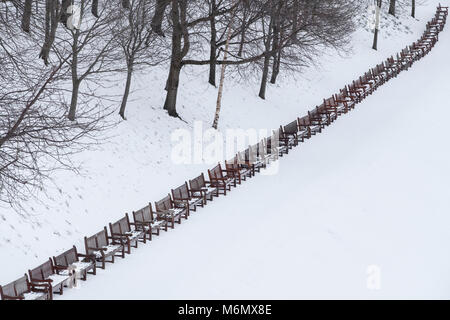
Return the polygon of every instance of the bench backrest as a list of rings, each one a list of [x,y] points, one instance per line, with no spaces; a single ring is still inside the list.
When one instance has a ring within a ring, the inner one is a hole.
[[[334,106],[336,105],[336,101],[334,95],[333,96],[327,99],[324,99],[324,105],[327,106]]]
[[[296,134],[298,131],[298,125],[297,120],[295,120],[284,127],[284,133],[287,134]]]
[[[220,163],[212,169],[210,170],[208,170],[209,176],[211,181],[214,180],[218,179],[222,179],[223,177],[222,168],[220,164]]]
[[[110,228],[111,234],[124,234],[131,231],[128,215],[126,213],[125,217],[122,218],[114,223],[112,223],[110,224]]]
[[[135,222],[145,223],[149,223],[153,222],[153,212],[151,202],[149,205],[137,211],[133,212],[133,217]]]
[[[85,240],[86,252],[88,255],[94,253],[92,252],[96,251],[88,248],[101,248],[106,246],[109,244],[107,230],[105,226],[104,229],[101,231],[90,237],[85,237]]]
[[[186,183],[180,186],[175,189],[172,189],[172,196],[174,200],[190,200],[191,198],[187,182],[184,182]]]
[[[201,189],[206,187],[206,183],[203,172],[201,175],[189,181],[190,187],[192,191],[198,191]]]
[[[29,275],[32,280],[34,279],[39,280],[44,280],[55,273],[51,259],[48,260],[48,261],[37,267],[29,271]]]
[[[97,245],[101,248],[108,245],[109,244],[107,231],[105,226],[104,230],[97,233],[96,236]]]
[[[227,170],[229,169],[233,170],[234,169],[239,169],[238,163],[238,159],[236,155],[234,158],[228,161],[225,161],[225,165]]]
[[[4,286],[0,286],[0,298],[1,300],[8,299],[4,296],[14,297],[18,297],[30,291],[29,286],[28,278],[26,274],[24,276]]]
[[[171,209],[173,209],[173,204],[170,195],[167,196],[159,201],[155,202],[155,207],[157,212],[160,212],[165,211]]]
[[[59,266],[63,266],[67,267],[78,261],[78,257],[76,248],[77,247],[73,246],[74,247],[61,254],[53,258],[54,263]]]

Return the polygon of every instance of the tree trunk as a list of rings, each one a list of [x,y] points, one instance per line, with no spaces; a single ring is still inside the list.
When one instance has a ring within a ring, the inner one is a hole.
[[[374,37],[372,49],[377,50],[378,34],[378,29],[375,29],[374,33]]]
[[[259,96],[260,98],[265,100],[266,96],[266,92],[268,77],[270,62],[271,55],[270,54],[266,54],[264,59],[264,63],[263,72],[260,90],[259,92]]]
[[[99,18],[98,11],[98,0],[93,0],[92,3],[91,11],[94,17]]]
[[[415,13],[416,5],[415,0],[412,0],[412,8],[411,15],[414,19],[415,17]]]
[[[293,5],[293,14],[292,37],[292,41],[293,43],[297,43],[298,41],[297,37],[298,31],[298,18],[300,13],[299,10],[299,0],[294,0]]]
[[[217,36],[216,23],[215,18],[216,20],[217,9],[216,2],[215,0],[211,0],[211,17],[210,26],[211,30],[210,49],[210,62],[209,79],[209,83],[214,86],[216,86],[216,66],[217,44],[216,46]]]
[[[169,115],[173,117],[179,117],[179,116],[176,110],[176,105],[179,81],[182,65],[182,61],[185,48],[181,49],[183,34],[183,28],[180,21],[179,0],[172,0],[172,8],[171,13],[173,26],[172,39],[172,43],[171,62],[169,75],[166,84],[166,91],[167,91],[164,109],[168,111]],[[181,14],[186,14],[182,7],[183,12]],[[184,17],[181,17],[184,22]],[[182,2],[181,5],[185,5]]]
[[[279,70],[279,64],[281,60],[281,58],[280,39],[281,35],[280,36],[281,26],[281,14],[282,2],[280,2],[274,19],[273,44],[272,48],[273,54],[273,59],[272,76],[270,82],[275,85]]]
[[[69,120],[74,121],[76,116],[76,111],[78,100],[79,93],[80,81],[79,80],[75,80],[74,82],[73,80],[72,91],[71,102],[68,117]]]
[[[156,2],[156,6],[154,15],[151,22],[151,26],[153,31],[159,35],[164,37],[165,36],[162,30],[162,24],[164,16],[165,11],[170,2],[170,0],[157,0]]]
[[[272,41],[272,35],[274,24],[274,9],[272,5],[272,8],[270,20],[270,21],[265,41],[265,50],[263,70],[260,89],[259,96],[262,100],[266,98],[266,90],[267,86],[269,69],[270,63],[270,59],[272,55],[270,52]],[[270,3],[273,4],[272,0]]]
[[[272,74],[271,81],[269,81],[273,84],[276,84],[277,78],[279,74],[280,70],[281,58],[281,50],[282,49],[278,50],[276,56],[274,57]]]
[[[131,84],[133,71],[133,59],[131,58],[129,64],[128,62],[127,78],[125,87],[125,91],[122,100],[121,107],[119,113],[123,120],[126,120],[125,113],[125,111],[130,91]]]
[[[45,39],[39,57],[44,60],[45,65],[48,65],[48,61],[51,48],[55,39],[56,31],[59,19],[59,1],[55,0],[46,0],[45,28]]]
[[[30,31],[30,23],[32,12],[32,1],[34,0],[26,0],[24,6],[24,10],[22,18],[22,23],[21,28],[22,26],[23,31],[28,32]]]
[[[381,0],[377,0],[376,11],[376,16],[375,27],[373,44],[372,48],[375,50],[377,50],[378,38],[378,33],[380,21],[380,14],[382,1]]]
[[[217,102],[215,115],[212,127],[217,130],[220,115],[221,107],[221,103],[223,94],[224,82],[225,78],[226,64],[223,64],[221,70],[220,82],[219,86]],[[229,45],[232,33],[232,27],[230,22],[225,48],[224,57],[224,61],[227,61]]]
[[[246,32],[247,9],[247,6],[244,6],[243,19],[241,27],[240,46],[239,44],[238,56],[241,57],[242,57],[244,47]]]
[[[389,13],[390,14],[394,16],[395,16],[395,11],[396,1],[394,0],[390,0]]]
[[[78,77],[78,48],[79,30],[76,30],[73,35],[72,52],[71,70],[72,84],[72,95],[70,107],[68,117],[69,120],[74,121],[76,116],[76,112],[80,85],[81,81]]]
[[[175,63],[171,63],[169,76],[167,83],[167,91],[166,98],[164,106],[164,109],[168,111],[169,115],[173,117],[177,117],[179,116],[176,110],[177,95],[178,93],[179,80],[181,71],[181,67]]]

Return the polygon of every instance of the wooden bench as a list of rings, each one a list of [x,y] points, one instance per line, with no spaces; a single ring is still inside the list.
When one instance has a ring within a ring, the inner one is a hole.
[[[309,120],[309,116],[308,115],[297,119],[300,134],[302,135],[304,140],[309,139],[314,135],[321,132],[321,130],[322,130],[320,126],[312,126],[312,125]]]
[[[254,177],[256,172],[260,172],[262,168],[265,168],[269,163],[271,158],[269,153],[267,151],[266,139],[263,139],[260,143],[253,145],[249,146],[246,150],[239,153],[238,156],[238,160],[241,165],[251,170]]]
[[[214,196],[217,197],[219,196],[219,191],[217,187],[211,186],[210,182],[205,180],[205,179],[203,172],[202,174],[195,178],[189,181],[189,183],[190,189],[192,193],[198,196],[202,196],[204,198],[205,204],[209,201],[207,200],[212,201]]]
[[[340,95],[346,99],[352,102],[353,106],[354,105],[359,102],[358,97],[350,92],[349,91],[348,86],[345,86],[344,88],[340,90]]]
[[[51,298],[53,298],[53,293],[58,293],[62,296],[64,286],[67,286],[71,280],[71,275],[66,274],[64,275],[58,272],[66,270],[66,268],[62,268],[54,265],[50,258],[48,261],[37,267],[33,269],[28,271],[30,281],[34,286],[38,286],[46,284],[48,285],[51,293]]]
[[[284,126],[280,126],[280,135],[281,133],[280,139],[285,139],[284,143],[290,148],[297,146],[299,142],[299,137],[298,132],[299,130],[297,120],[296,120],[292,122],[283,127]],[[301,142],[303,142],[302,137],[300,137]]]
[[[172,225],[168,226],[174,229],[175,223],[181,224],[182,217],[188,220],[189,212],[189,207],[188,203],[184,202],[178,203],[177,207],[172,200],[170,194],[168,196],[156,202],[155,203],[155,208],[157,215],[165,218],[167,222]]]
[[[217,188],[219,192],[226,196],[228,190],[229,191],[230,191],[232,186],[236,187],[237,186],[237,182],[233,175],[229,175],[231,174],[226,170],[223,170],[221,165],[220,163],[212,169],[208,170],[209,179],[210,183],[211,186]]]
[[[78,253],[76,247],[74,246],[68,250],[57,256],[53,256],[53,262],[55,266],[59,270],[59,274],[69,276],[73,273],[82,275],[82,280],[86,280],[89,272],[94,275],[96,274],[96,270],[95,257],[91,257],[83,254]]]
[[[362,99],[364,99],[372,93],[371,90],[370,85],[366,84],[367,83],[362,82],[361,77],[356,80],[353,80],[352,85],[353,90],[359,91],[362,96]]]
[[[188,202],[189,208],[189,210],[194,211],[196,211],[197,207],[198,206],[203,207],[206,203],[206,201],[202,195],[198,195],[197,193],[192,192],[189,189],[187,182],[184,183],[184,184],[175,189],[171,189],[172,197],[173,201]]]
[[[373,76],[371,70],[368,71],[370,72],[365,72],[364,75],[359,77],[360,82],[367,86],[368,84],[370,90],[369,94],[371,94],[377,89],[379,85]]]
[[[290,148],[291,149],[292,148],[289,137],[283,135],[282,128],[278,128],[280,129],[275,130],[270,138],[270,148],[275,151],[276,148],[278,148],[279,154],[280,157],[284,156],[284,154],[288,154]],[[278,144],[271,145],[273,141],[278,142]],[[268,141],[269,144],[269,138],[267,141]]]
[[[401,71],[401,66],[392,56],[388,58],[387,59],[385,62],[385,69],[387,69],[391,76],[392,77],[397,77],[400,71]]]
[[[104,229],[94,235],[89,237],[85,237],[85,245],[86,255],[95,258],[96,262],[101,262],[101,268],[105,270],[106,262],[110,263],[114,263],[116,255],[117,256],[125,259],[125,247],[122,239],[118,237],[109,236],[105,226]]]
[[[0,287],[0,300],[52,300],[52,295],[50,287],[47,283],[38,284],[34,284],[29,281],[26,273],[24,276],[6,285]]]
[[[381,64],[372,69],[372,74],[375,80],[378,84],[378,86],[383,85],[387,80],[388,82],[389,78],[388,74],[384,68],[384,66],[385,65]]]
[[[314,110],[310,111],[308,111],[308,123],[310,124],[313,134],[320,133],[328,124],[328,120],[323,117],[324,116],[319,110],[317,106]],[[317,128],[321,128],[319,132]]]
[[[339,116],[347,113],[352,109],[356,106],[355,105],[354,101],[350,98],[345,96],[341,93],[337,94],[335,94],[333,98],[334,104],[337,110]]]
[[[123,244],[126,248],[126,253],[131,254],[131,247],[134,242],[134,247],[138,249],[138,243],[141,242],[146,243],[147,237],[147,233],[140,228],[136,228],[135,223],[131,223],[128,214],[125,214],[125,216],[117,221],[109,224],[110,232],[111,236],[117,238],[122,238]]]
[[[322,116],[322,120],[327,126],[334,122],[337,119],[338,115],[337,107],[327,103],[324,101],[320,106],[316,107],[317,112]]]
[[[240,184],[248,178],[253,176],[252,171],[253,173],[252,168],[245,165],[241,165],[238,160],[237,156],[232,159],[233,160],[225,161],[225,167],[228,175],[232,177],[233,177],[237,184]]]
[[[168,228],[168,223],[165,216],[159,216],[153,212],[152,205],[150,202],[149,205],[139,210],[133,212],[133,217],[135,226],[138,230],[142,230],[146,232],[150,240],[152,240],[152,235],[160,235],[160,231],[161,229],[167,232]]]
[[[280,129],[273,131],[273,135],[267,138],[265,143],[266,145],[266,149],[271,161],[276,161],[281,157],[282,157],[289,152],[288,148],[285,142],[284,144],[282,139],[281,141],[280,139]]]

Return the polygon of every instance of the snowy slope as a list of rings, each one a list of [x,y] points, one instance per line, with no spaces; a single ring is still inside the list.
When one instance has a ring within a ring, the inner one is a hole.
[[[445,153],[427,160],[430,155],[446,151],[435,147],[446,137],[441,115],[443,97],[432,97],[438,91],[431,85],[445,85],[430,76],[444,75],[445,48],[447,31],[431,55],[369,99],[355,111],[283,161],[280,174],[273,177],[258,177],[237,190],[229,197],[217,200],[186,223],[149,245],[85,284],[83,289],[67,292],[67,298],[120,298],[107,290],[113,284],[125,288],[132,283],[124,274],[139,274],[142,268],[159,274],[148,287],[157,287],[159,291],[134,291],[135,298],[268,297],[276,298],[325,296],[358,297],[366,295],[372,296],[395,297],[402,294],[434,294],[438,297],[448,296],[449,279],[438,272],[449,265],[444,254],[437,254],[449,240],[439,230],[445,226],[445,186],[435,173],[447,178]],[[191,128],[194,120],[203,120],[208,127],[214,111],[215,90],[206,84],[206,71],[198,75],[186,70],[180,95],[181,114],[188,124],[170,119],[160,110],[165,73],[156,69],[135,82],[137,93],[129,110],[128,119],[113,132],[115,136],[99,150],[81,154],[78,159],[85,164],[82,176],[61,172],[56,178],[57,188],[49,191],[50,200],[42,198],[45,204],[29,201],[27,214],[33,217],[19,218],[12,210],[0,209],[0,259],[10,263],[1,265],[0,283],[9,282],[39,263],[76,243],[81,248],[82,236],[91,234],[127,212],[164,197],[168,190],[205,169],[208,165],[176,166],[170,162],[170,133],[177,128]],[[270,89],[267,102],[256,98],[258,86],[252,83],[227,84],[220,127],[271,128],[294,119],[364,71],[418,38],[435,9],[436,1],[429,1],[429,5],[418,10],[418,22],[406,17],[401,21],[411,29],[395,30],[391,17],[378,52],[370,51],[371,35],[363,28],[355,34],[352,54],[347,57],[326,56],[320,70],[310,69],[293,81],[289,79]],[[366,267],[370,264],[382,265],[384,284],[382,292],[370,293],[365,287]],[[436,108],[431,113],[415,98],[408,102],[410,92],[421,92],[428,108]],[[385,108],[397,115],[389,120],[384,117]],[[430,120],[435,132],[426,132]],[[176,271],[188,276],[172,277]],[[393,277],[397,282],[388,287]],[[421,82],[415,91],[408,91]],[[426,274],[434,277],[427,282]],[[147,88],[159,88],[153,92]]]
[[[215,201],[176,230],[176,236],[170,234],[112,266],[105,272],[67,294],[66,298],[151,298],[155,299],[212,298],[254,298],[267,299],[292,298],[450,298],[450,256],[450,234],[447,229],[450,222],[449,149],[444,147],[448,138],[447,120],[450,112],[443,102],[450,86],[446,79],[450,66],[445,62],[450,45],[450,38],[446,30],[432,55],[417,63],[412,69],[393,80],[360,105],[357,110],[341,118],[321,135],[303,145],[281,161],[280,175],[267,177],[259,176],[236,190],[229,196]],[[367,290],[367,272],[369,266],[378,266],[381,271],[381,289],[375,291]],[[136,289],[137,276],[141,285]],[[106,290],[113,285],[116,290]]]

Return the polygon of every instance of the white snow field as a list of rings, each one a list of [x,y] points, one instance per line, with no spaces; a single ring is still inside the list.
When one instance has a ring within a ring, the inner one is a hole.
[[[448,147],[448,110],[450,37],[447,25],[436,46],[429,55],[383,87],[323,132],[281,159],[279,175],[257,176],[192,215],[188,221],[136,250],[130,255],[92,276],[77,289],[66,290],[62,299],[213,299],[382,298],[450,298],[450,151]],[[187,123],[171,119],[161,110],[165,72],[157,69],[154,74],[142,75],[135,83],[135,100],[129,107],[128,120],[113,131],[113,136],[100,150],[81,153],[78,160],[84,162],[82,175],[62,172],[55,177],[56,185],[41,202],[30,200],[25,217],[19,217],[12,209],[0,208],[0,283],[11,282],[29,269],[75,244],[83,251],[82,239],[129,212],[165,196],[167,192],[211,165],[175,166],[170,159],[170,134],[177,128],[192,128],[194,120],[204,120],[206,128],[212,121],[216,91],[206,83],[206,73],[185,72],[180,95],[180,113]],[[378,53],[370,49],[373,36],[363,27],[355,33],[352,53],[345,57],[329,54],[319,69],[308,69],[294,81],[288,77],[269,89],[266,102],[256,98],[258,86],[251,82],[234,84],[227,78],[220,128],[272,128],[292,121],[371,67],[420,37],[438,2],[429,0],[426,6],[418,8],[417,20],[408,17],[384,19]]]

